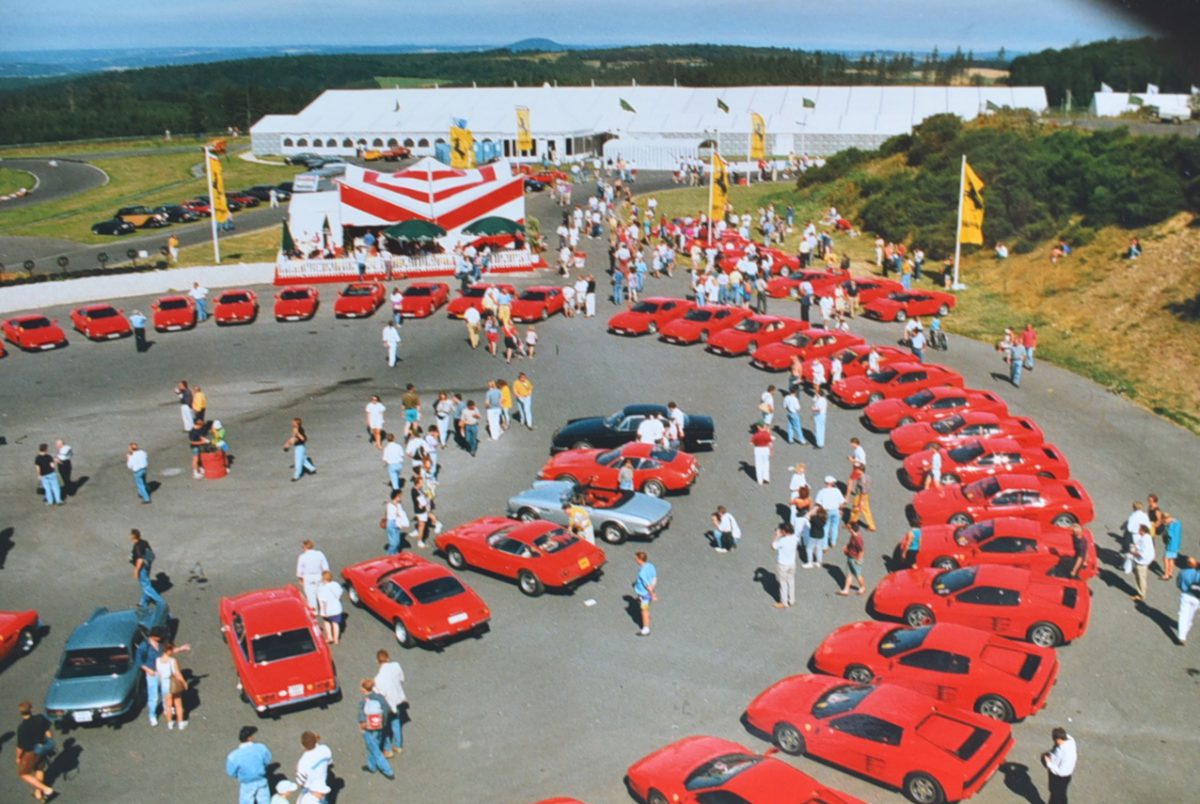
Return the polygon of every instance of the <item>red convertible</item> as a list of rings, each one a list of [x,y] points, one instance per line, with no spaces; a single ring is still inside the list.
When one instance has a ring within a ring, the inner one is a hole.
[[[817,270],[806,270],[801,272],[793,272],[788,277],[780,276],[774,277],[768,281],[767,294],[775,298],[787,298],[796,294],[801,283],[807,281],[812,285],[815,295],[833,294],[833,287],[837,285],[841,279],[840,275],[825,271]]]
[[[706,343],[713,334],[736,325],[753,314],[747,308],[717,305],[696,307],[688,311],[685,315],[670,322],[661,328],[660,340],[679,345],[689,345],[697,342]]]
[[[815,670],[861,683],[891,683],[911,689],[936,700],[1006,722],[1016,721],[1037,713],[1045,706],[1049,693],[1057,679],[1059,664],[1053,648],[1017,643],[971,627],[946,622],[911,628],[880,622],[859,622],[839,627],[820,644],[812,656]]]
[[[1060,451],[1052,445],[1043,444],[1036,447],[1023,447],[1013,439],[991,437],[983,439],[972,439],[948,448],[938,448],[941,458],[940,478],[942,483],[951,484],[970,483],[985,477],[1010,473],[1033,474],[1047,478],[1066,479],[1070,477],[1069,464]],[[923,486],[932,464],[933,450],[924,450],[908,456],[904,461],[903,469],[911,488],[919,488]]]
[[[531,286],[520,293],[513,301],[511,307],[512,318],[516,321],[523,322],[529,322],[546,320],[552,315],[563,312],[565,300],[562,288],[555,286]]]
[[[952,294],[936,291],[904,291],[897,293],[892,293],[875,299],[864,306],[864,315],[882,321],[904,321],[909,317],[932,316],[945,316],[956,306],[956,299]]]
[[[967,415],[977,411],[997,416],[1007,416],[1007,405],[1001,397],[993,392],[965,388],[957,386],[923,390],[903,399],[887,399],[869,404],[864,413],[868,425],[876,430],[887,430],[917,422],[924,422],[940,420],[955,414]]]
[[[39,635],[40,626],[38,614],[35,610],[26,610],[22,611],[0,611],[0,666],[14,657],[30,653],[36,645]]]
[[[949,622],[973,627],[1015,639],[1023,639],[1044,647],[1052,647],[1072,641],[1086,633],[1090,615],[1090,594],[1085,581],[1047,576],[1016,567],[991,564],[982,564],[951,570],[929,569],[906,569],[884,576],[873,593],[872,604],[879,615],[903,620],[910,626],[917,627],[938,622]]]
[[[401,313],[404,318],[425,318],[433,315],[435,311],[448,303],[449,295],[449,286],[445,283],[419,282],[402,289],[403,300],[401,304]]]
[[[887,399],[902,398],[925,388],[945,386],[963,387],[964,379],[959,373],[938,364],[897,362],[882,368],[875,374],[864,373],[858,376],[846,378],[832,385],[832,396],[841,404],[848,407],[857,407]]]
[[[618,488],[618,473],[625,460],[631,460],[634,472],[633,481],[634,489],[659,498],[666,493],[686,490],[697,480],[699,468],[696,458],[685,452],[662,448],[656,445],[634,442],[612,450],[598,449],[567,450],[552,456],[539,472],[538,478],[549,480],[561,480],[596,488],[614,490]]]
[[[806,361],[830,356],[846,348],[865,343],[862,337],[843,332],[834,332],[821,329],[810,329],[801,322],[804,329],[774,343],[769,343],[752,352],[751,362],[755,367],[770,371],[780,371],[789,369],[794,355]]]
[[[276,292],[274,306],[274,317],[276,321],[303,321],[312,319],[315,315],[319,304],[319,292],[316,288],[307,286],[286,287]]]
[[[803,330],[809,330],[809,323],[794,318],[760,314],[756,314],[742,320],[734,327],[725,329],[711,336],[708,342],[707,351],[718,355],[733,356],[754,353],[766,345],[775,343]]]
[[[19,348],[28,351],[36,351],[49,350],[67,346],[68,342],[65,334],[56,321],[41,315],[32,314],[12,318],[5,321],[2,326],[4,338]]]
[[[72,325],[76,330],[91,340],[108,340],[131,336],[132,328],[122,311],[106,304],[95,304],[77,307],[69,313]]]
[[[365,607],[391,626],[399,644],[407,648],[418,642],[439,643],[459,635],[486,630],[490,617],[490,610],[479,595],[465,585],[450,570],[412,553],[402,553],[369,560],[344,568],[341,573],[351,602]]]
[[[528,596],[538,596],[548,587],[569,589],[598,573],[607,559],[603,550],[582,540],[553,523],[542,521],[522,523],[501,517],[481,517],[435,537],[436,548],[444,553],[451,567],[461,570],[469,565],[503,577],[516,579],[520,590]]]
[[[1010,438],[1027,447],[1044,443],[1044,434],[1038,425],[1029,417],[1013,417],[998,413],[966,410],[931,420],[918,421],[901,425],[892,431],[889,444],[898,455],[907,455],[919,450],[954,446],[972,438],[993,436]]]
[[[459,295],[449,303],[447,310],[448,316],[454,318],[462,318],[468,308],[472,307],[483,313],[483,298],[488,289],[494,287],[498,288],[511,296],[515,294],[515,289],[512,285],[506,284],[478,283],[470,286],[465,292],[459,291]]]
[[[630,309],[616,314],[608,321],[607,328],[609,332],[620,335],[640,335],[657,333],[660,328],[681,317],[696,307],[695,303],[689,300],[665,297],[649,297],[638,302]]]
[[[175,331],[193,328],[197,320],[195,302],[190,296],[172,296],[161,297],[151,304],[153,328],[158,332]]]
[[[247,289],[224,290],[217,296],[213,310],[213,317],[218,325],[250,323],[256,320],[259,308],[256,294],[252,291]]]
[[[330,649],[305,599],[297,587],[288,586],[280,589],[254,591],[220,599],[219,605],[222,637],[229,647],[243,698],[261,714],[271,710],[316,700],[337,698],[339,690]]]
[[[1046,479],[1033,475],[1008,474],[984,478],[966,485],[950,485],[920,491],[914,498],[913,507],[921,524],[969,524],[975,521],[1005,516],[1016,516],[1035,520],[1045,525],[1063,528],[1091,522],[1094,517],[1093,503],[1083,486],[1076,481]]]
[[[963,526],[949,525],[933,525],[922,527],[915,566],[947,569],[984,564],[1000,564],[1017,567],[1041,574],[1066,572],[1073,562],[1074,551],[1071,531],[1046,527],[1030,520],[1011,517],[1004,517]],[[1094,577],[1098,571],[1096,550],[1092,534],[1084,529],[1083,536],[1088,545],[1087,554],[1079,576],[1083,581]]]
[[[806,754],[847,769],[886,786],[902,789],[909,799],[920,804],[935,804],[967,798],[979,791],[1003,761],[1013,745],[1010,727],[1005,723],[951,706],[894,684],[862,685],[823,675],[800,675],[780,680],[757,696],[746,709],[745,719],[751,727],[770,736],[783,751],[793,755]]]
[[[385,289],[382,283],[376,282],[355,282],[347,285],[339,292],[334,305],[334,313],[336,318],[359,318],[371,316],[385,301]]]
[[[863,804],[860,800],[826,787],[789,764],[769,755],[760,755],[737,743],[715,737],[691,736],[659,749],[634,763],[627,771],[626,780],[631,791],[639,800],[651,804],[715,804],[719,802],[775,802],[779,804]]]

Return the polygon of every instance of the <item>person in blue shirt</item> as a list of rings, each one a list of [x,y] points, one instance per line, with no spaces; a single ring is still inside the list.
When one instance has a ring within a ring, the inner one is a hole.
[[[905,535],[900,545],[900,555],[905,567],[915,567],[917,558],[919,552],[922,532],[920,527],[912,527]]]
[[[637,635],[647,637],[650,633],[650,603],[657,600],[655,588],[657,583],[657,574],[655,566],[649,562],[647,554],[643,551],[638,551],[635,555],[635,560],[638,566],[638,571],[633,586],[634,590],[638,597],[640,604],[642,626]]]
[[[259,731],[253,726],[243,726],[239,732],[239,746],[228,754],[226,762],[226,774],[239,782],[239,804],[269,804],[268,766],[272,761],[271,751],[264,745],[253,741],[253,736]]]
[[[136,350],[139,353],[146,351],[146,338],[145,333],[147,322],[147,317],[139,310],[134,310],[129,319],[133,332],[135,338]]]
[[[1163,513],[1163,523],[1164,555],[1162,580],[1171,580],[1173,576],[1177,557],[1181,548],[1182,534],[1182,526],[1172,513]]]
[[[1180,591],[1180,607],[1177,622],[1176,636],[1179,645],[1184,646],[1198,608],[1200,610],[1200,561],[1194,556],[1189,556],[1183,562],[1177,577],[1177,587]]]

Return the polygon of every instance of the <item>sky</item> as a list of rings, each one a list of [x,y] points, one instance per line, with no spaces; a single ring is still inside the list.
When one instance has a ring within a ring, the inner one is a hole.
[[[545,37],[567,45],[612,45],[697,42],[837,50],[898,50],[919,52],[954,49],[1029,51],[1103,39],[1137,37],[1148,31],[1098,0],[752,0],[740,3],[699,0],[559,0],[520,3],[502,0],[452,0],[438,4],[420,0],[30,0],[0,0],[0,50],[90,49],[142,47],[331,45],[448,44],[504,45],[529,37]]]

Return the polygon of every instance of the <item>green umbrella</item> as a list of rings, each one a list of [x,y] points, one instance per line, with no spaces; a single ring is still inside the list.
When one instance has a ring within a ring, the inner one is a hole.
[[[489,216],[478,220],[465,227],[463,231],[468,234],[479,235],[514,234],[525,231],[524,225],[516,221],[498,216]]]
[[[282,232],[281,251],[286,254],[290,254],[295,251],[295,244],[288,225],[287,218],[282,219]]]
[[[397,240],[417,241],[430,240],[446,235],[446,230],[434,223],[418,219],[414,219],[395,224],[384,231],[386,235]]]

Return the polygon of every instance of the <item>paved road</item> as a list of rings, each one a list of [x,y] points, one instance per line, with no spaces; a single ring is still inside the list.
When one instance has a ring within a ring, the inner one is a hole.
[[[107,184],[108,176],[103,170],[86,162],[63,158],[58,159],[42,158],[0,158],[0,166],[23,170],[35,175],[39,182],[35,191],[21,198],[0,203],[0,214],[4,211],[38,204],[71,196]]]

